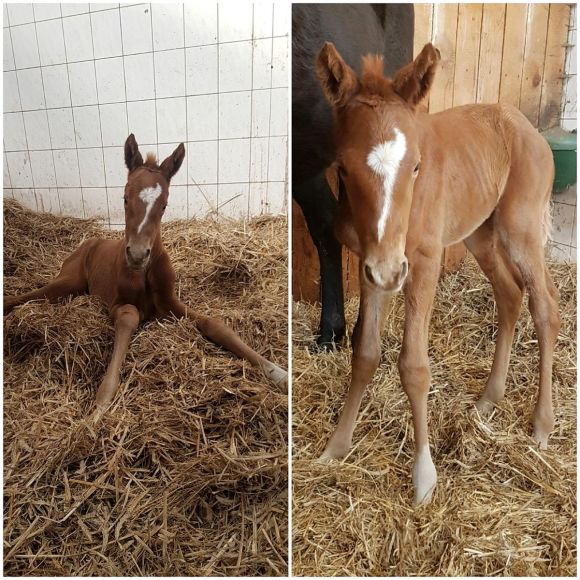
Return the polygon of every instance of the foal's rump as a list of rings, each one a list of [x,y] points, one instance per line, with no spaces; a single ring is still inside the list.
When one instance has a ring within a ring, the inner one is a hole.
[[[501,197],[498,204],[496,221],[504,244],[512,246],[518,236],[520,245],[535,246],[541,252],[549,237],[551,228],[551,208],[550,201],[555,169],[551,149],[546,141],[518,109],[511,107],[504,107],[507,126],[505,132],[509,140],[510,154],[509,174]]]

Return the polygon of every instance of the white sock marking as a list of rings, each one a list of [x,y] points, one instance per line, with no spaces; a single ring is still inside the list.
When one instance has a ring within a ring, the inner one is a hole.
[[[416,451],[412,475],[415,492],[415,503],[417,504],[429,501],[437,480],[437,475],[436,470],[431,457],[429,445],[425,445]]]
[[[144,226],[147,221],[150,212],[152,208],[162,192],[161,186],[158,183],[155,187],[151,187],[143,189],[139,194],[139,198],[146,204],[146,209],[144,217],[142,221],[138,227],[137,233],[139,233]]]
[[[383,236],[392,200],[393,189],[401,162],[405,155],[406,151],[406,139],[404,135],[398,128],[394,127],[395,139],[376,145],[367,156],[367,163],[372,170],[383,178],[383,203],[381,213],[377,225],[377,234],[379,243]]]

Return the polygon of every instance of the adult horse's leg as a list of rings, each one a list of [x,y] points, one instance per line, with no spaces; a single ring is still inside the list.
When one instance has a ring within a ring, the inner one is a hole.
[[[314,178],[293,186],[293,192],[294,198],[300,206],[304,215],[309,231],[318,253],[320,264],[320,295],[322,308],[317,345],[324,347],[329,347],[335,342],[342,340],[345,330],[344,303],[342,276],[342,246],[336,239],[333,232],[333,226],[338,206],[337,201],[330,190],[323,175],[323,173]]]
[[[465,244],[476,259],[492,285],[498,310],[498,331],[492,368],[484,391],[477,404],[477,408],[484,413],[490,411],[496,403],[502,399],[504,395],[510,355],[512,346],[516,323],[520,313],[523,296],[523,281],[520,273],[507,254],[494,228],[494,215],[488,220],[469,237],[465,240]]]
[[[122,305],[114,309],[111,314],[115,327],[115,339],[113,353],[106,373],[101,383],[97,392],[96,399],[97,408],[101,410],[105,409],[111,402],[119,386],[121,368],[126,356],[129,344],[132,337],[139,324],[139,312],[135,306],[131,305]]]
[[[247,360],[254,366],[261,368],[269,379],[276,384],[287,385],[287,372],[273,363],[269,361],[245,344],[239,335],[221,321],[216,319],[195,314],[192,310],[176,299],[171,305],[168,312],[174,314],[177,318],[188,317],[193,319],[202,334],[216,344],[225,348],[239,357]]]
[[[361,298],[357,339],[353,354],[351,383],[345,404],[336,428],[327,445],[320,459],[322,460],[337,459],[345,456],[351,447],[354,428],[365,388],[377,369],[380,357],[380,335],[383,316],[391,295],[381,290],[361,284],[360,292]]]
[[[59,299],[71,295],[77,295],[87,291],[87,282],[83,271],[82,264],[83,255],[81,251],[82,245],[63,262],[59,275],[48,284],[38,289],[19,296],[4,296],[4,314],[8,314],[13,308],[33,300],[47,299],[51,302],[55,302]]]
[[[402,385],[410,401],[414,426],[415,454],[412,475],[414,490],[414,503],[419,504],[429,501],[437,480],[437,473],[431,457],[428,434],[427,407],[428,392],[431,381],[428,354],[428,329],[440,267],[441,251],[434,251],[429,257],[422,252],[416,251],[409,261],[410,265],[409,275],[405,287],[405,320],[403,342],[399,360],[399,370]]]

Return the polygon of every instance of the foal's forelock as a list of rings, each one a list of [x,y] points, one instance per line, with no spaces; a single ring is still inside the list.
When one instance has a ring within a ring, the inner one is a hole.
[[[393,128],[394,138],[392,139],[375,145],[367,157],[367,164],[374,173],[382,179],[382,199],[378,202],[381,209],[377,223],[377,239],[380,243],[385,233],[385,228],[392,204],[393,191],[397,178],[402,160],[405,156],[407,149],[407,140],[404,134],[396,127]]]

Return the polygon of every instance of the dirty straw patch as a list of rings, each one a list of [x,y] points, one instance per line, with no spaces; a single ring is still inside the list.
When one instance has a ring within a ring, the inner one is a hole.
[[[4,322],[4,574],[9,575],[145,575],[284,575],[287,570],[287,395],[270,384],[260,372],[203,339],[190,320],[147,323],[133,338],[123,373],[120,390],[111,409],[95,428],[85,420],[93,410],[95,394],[112,351],[113,331],[102,305],[95,298],[79,297],[57,306],[38,301],[16,309]],[[286,222],[281,219],[256,219],[246,226],[238,222],[184,221],[164,224],[163,236],[176,269],[180,297],[197,311],[225,318],[256,349],[285,368],[287,361],[287,249]],[[101,231],[96,222],[32,213],[5,199],[4,228],[4,288],[7,295],[39,287],[57,273],[63,258],[86,236],[121,234]]]
[[[310,355],[308,348],[316,330],[318,309],[302,303],[294,305],[293,394],[293,570],[296,575],[329,576],[363,575],[508,576],[576,575],[576,266],[552,264],[550,268],[561,294],[560,308],[563,322],[556,349],[554,367],[554,395],[556,426],[548,452],[539,452],[532,439],[530,421],[538,383],[538,350],[532,322],[525,307],[516,334],[505,399],[487,421],[476,414],[474,403],[483,388],[491,366],[496,328],[493,295],[489,284],[472,261],[467,261],[458,272],[440,281],[430,335],[430,357],[434,380],[429,397],[429,418],[433,455],[440,476],[431,505],[413,509],[410,475],[413,443],[411,416],[406,396],[402,393],[396,369],[404,309],[401,296],[394,302],[384,335],[381,365],[363,400],[352,452],[344,461],[321,465],[312,461],[322,452],[344,402],[350,371],[350,345],[335,353]],[[356,319],[357,300],[347,303],[349,321]]]

